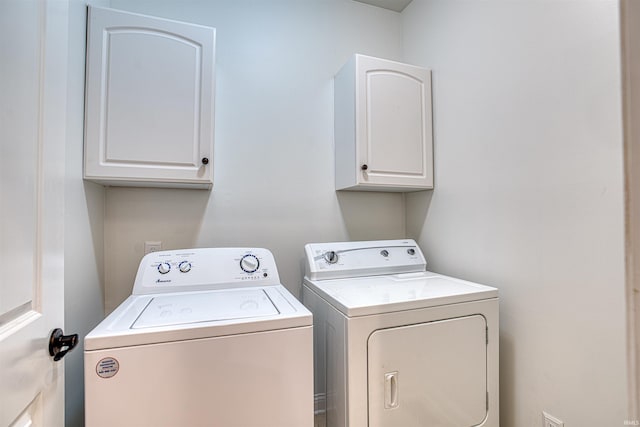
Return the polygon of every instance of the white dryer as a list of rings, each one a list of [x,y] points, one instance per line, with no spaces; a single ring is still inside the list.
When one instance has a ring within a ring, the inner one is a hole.
[[[327,427],[416,427],[420,426],[457,427],[483,426],[499,427],[498,346],[498,289],[426,271],[426,262],[420,249],[412,239],[380,241],[306,244],[306,274],[303,287],[303,303],[312,311],[314,318],[315,374],[317,398],[325,397]]]
[[[310,312],[281,285],[274,258],[267,249],[225,248],[210,248],[155,252],[144,257],[140,264],[131,296],[84,338],[86,426],[149,426],[290,427],[313,426],[312,316]]]

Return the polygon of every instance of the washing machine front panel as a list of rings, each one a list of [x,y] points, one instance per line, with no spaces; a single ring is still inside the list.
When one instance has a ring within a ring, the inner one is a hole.
[[[367,342],[368,362],[368,408],[369,427],[400,426],[407,427],[421,427],[426,425],[443,426],[479,426],[487,416],[487,357],[486,320],[481,314],[457,318],[377,330],[371,334]]]
[[[86,425],[92,427],[135,426],[140,427],[303,427],[311,427],[313,423],[312,326],[238,335],[91,351],[84,354]]]

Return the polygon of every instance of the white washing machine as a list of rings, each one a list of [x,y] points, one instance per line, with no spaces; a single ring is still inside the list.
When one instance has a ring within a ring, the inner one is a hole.
[[[416,427],[420,426],[457,427],[479,426],[499,427],[498,342],[498,293],[497,289],[426,271],[426,262],[420,249],[412,239],[379,241],[306,244],[306,275],[303,288],[303,303],[312,311],[314,319],[315,373],[317,399],[325,398],[327,427]]]
[[[281,285],[274,258],[267,249],[211,248],[155,252],[144,257],[140,264],[131,296],[84,338],[86,426],[147,426],[292,427],[313,426],[313,392],[312,317],[310,312]]]

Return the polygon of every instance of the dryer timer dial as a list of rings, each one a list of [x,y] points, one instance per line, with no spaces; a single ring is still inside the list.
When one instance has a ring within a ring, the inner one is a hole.
[[[338,259],[338,254],[334,251],[326,251],[323,256],[326,262],[330,264],[333,264],[337,263]]]

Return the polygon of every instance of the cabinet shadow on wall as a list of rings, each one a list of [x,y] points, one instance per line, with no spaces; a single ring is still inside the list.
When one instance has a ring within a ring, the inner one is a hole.
[[[194,247],[200,234],[200,230],[203,224],[210,198],[214,196],[212,191],[156,188],[107,187],[107,204],[106,208],[108,228],[106,238],[109,243],[116,243],[116,247],[122,248],[134,245],[136,250],[142,256],[143,247],[142,242],[146,240],[163,240],[163,249]]]
[[[422,234],[426,222],[429,209],[433,195],[433,190],[423,191],[407,193],[405,197],[406,221],[406,237],[419,240]]]
[[[97,276],[100,280],[99,284],[101,295],[104,295],[104,264],[103,260],[104,256],[104,221],[105,199],[105,191],[102,185],[87,181],[83,181],[82,184],[84,191],[85,200],[87,212],[87,216],[89,223],[89,228],[91,235],[91,242],[93,249],[93,253],[95,257],[94,261],[97,269]]]
[[[403,193],[354,191],[337,191],[336,195],[342,216],[347,235],[347,239],[352,241],[365,240],[396,239],[405,237],[405,215],[404,198]]]

